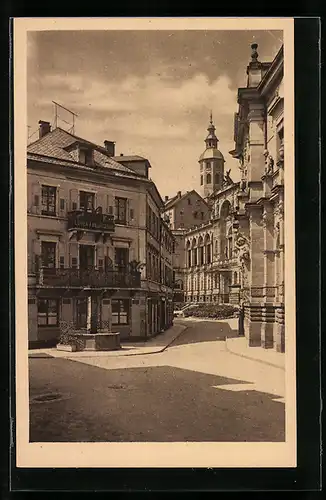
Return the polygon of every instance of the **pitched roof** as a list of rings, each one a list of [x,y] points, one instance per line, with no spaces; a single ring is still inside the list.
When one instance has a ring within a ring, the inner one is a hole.
[[[185,193],[179,197],[178,194],[173,197],[165,202],[165,205],[164,210],[170,209],[171,208],[177,204],[180,201],[186,198],[191,194],[195,193],[198,197],[200,199],[207,205],[207,204],[203,198],[198,194],[196,190],[192,190]]]
[[[139,161],[149,161],[145,158],[137,155],[134,155],[128,156],[122,155],[118,156],[113,156],[112,159],[117,162],[121,162],[128,161],[126,162]]]
[[[115,161],[108,154],[105,148],[76,136],[58,127],[33,143],[29,144],[27,148],[27,154],[33,156],[33,159],[36,159],[35,154],[43,157],[42,161],[47,161],[47,158],[55,159],[68,162],[72,162],[78,165],[81,165],[66,148],[77,141],[93,146],[94,150],[94,166],[102,167],[126,173],[135,174],[133,170]],[[51,163],[55,163],[55,161],[51,161]]]

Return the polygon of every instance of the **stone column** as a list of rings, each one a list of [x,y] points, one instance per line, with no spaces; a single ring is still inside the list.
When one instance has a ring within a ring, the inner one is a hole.
[[[92,325],[92,298],[90,294],[88,297],[87,295],[87,333],[91,333]]]
[[[263,253],[264,247],[264,237],[262,221],[262,207],[258,205],[252,205],[250,208],[250,262],[249,283],[250,287],[249,302],[249,314],[246,319],[245,332],[249,342],[249,346],[261,346],[261,341],[262,311],[262,307],[264,284],[264,257]]]
[[[266,203],[264,208],[262,220],[263,221],[264,241],[264,295],[262,316],[263,320],[262,327],[262,334],[261,345],[265,348],[270,348],[274,347],[273,328],[275,317],[275,309],[274,302],[275,294],[274,277],[275,259],[273,230],[274,222],[272,206]]]
[[[284,299],[284,248],[285,244],[284,237],[284,227],[283,198],[283,194],[279,193],[280,196],[278,205],[277,210],[279,229],[279,246],[278,251],[279,255],[278,260],[279,265],[278,268],[278,306],[276,310],[276,321],[275,344],[276,350],[279,352],[285,352],[285,322]]]

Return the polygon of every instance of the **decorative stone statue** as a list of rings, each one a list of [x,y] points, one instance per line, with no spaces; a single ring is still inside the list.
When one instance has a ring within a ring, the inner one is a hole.
[[[231,169],[229,169],[228,171],[227,169],[225,176],[224,175],[223,185],[225,186],[232,185],[233,183],[233,181],[230,176]]]
[[[268,150],[266,150],[264,151],[265,161],[265,175],[270,175],[273,173],[274,161],[273,157],[270,155]]]
[[[238,234],[235,241],[235,246],[237,250],[237,255],[238,261],[240,265],[244,264],[244,262],[249,260],[250,256],[250,252],[249,243],[247,239],[243,234],[239,233]]]

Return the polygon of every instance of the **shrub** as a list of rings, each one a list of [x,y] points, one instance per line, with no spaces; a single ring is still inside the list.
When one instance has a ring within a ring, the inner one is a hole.
[[[239,307],[235,305],[225,304],[209,304],[203,303],[184,311],[184,316],[187,317],[208,318],[213,319],[224,319],[231,318],[237,316],[238,311]]]

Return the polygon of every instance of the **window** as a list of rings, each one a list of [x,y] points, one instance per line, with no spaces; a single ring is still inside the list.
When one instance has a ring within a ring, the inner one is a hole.
[[[85,298],[79,298],[81,299],[76,299],[76,324],[77,328],[86,328],[87,326],[87,299]]]
[[[94,193],[87,192],[83,191],[80,191],[79,195],[79,199],[80,209],[86,211],[93,211],[94,209],[94,205],[95,197]]]
[[[203,265],[204,263],[204,249],[205,248],[201,247],[199,249],[199,265]]]
[[[58,326],[59,316],[59,299],[38,299],[38,326]]]
[[[52,216],[56,215],[56,187],[48,186],[42,186],[42,214],[44,215],[48,215]]]
[[[220,177],[218,173],[215,173],[215,184],[219,184],[220,180]]]
[[[189,197],[187,201],[189,206],[190,204],[191,206],[191,200]]]
[[[200,185],[203,185],[203,175],[201,175],[200,178]]]
[[[114,299],[111,301],[112,309],[112,325],[125,325],[129,324],[129,319],[130,301],[127,299]]]
[[[85,148],[80,148],[79,155],[79,162],[82,163],[86,165],[92,165],[93,163],[93,152],[91,149]]]
[[[127,199],[118,197],[116,197],[115,200],[115,212],[116,222],[119,224],[126,224],[127,203]]]
[[[43,241],[41,244],[41,257],[42,267],[49,268],[55,268],[56,266],[56,243],[52,242],[47,242]]]
[[[188,250],[188,267],[191,267],[191,250]]]
[[[206,248],[206,260],[207,264],[210,264],[211,262],[211,246],[209,243]]]
[[[129,250],[126,248],[115,248],[115,262],[116,268],[120,271],[125,272],[127,269],[127,267],[129,259]]]
[[[60,210],[64,210],[65,208],[65,199],[61,198],[63,199],[60,199]]]
[[[211,175],[209,172],[206,176],[206,182],[207,184],[211,184]]]
[[[196,220],[198,212],[196,210],[193,214],[193,215]]]

